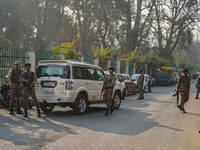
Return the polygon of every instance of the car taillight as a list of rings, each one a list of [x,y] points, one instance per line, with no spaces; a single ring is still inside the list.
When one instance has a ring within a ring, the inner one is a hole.
[[[73,85],[72,87],[73,81],[71,80],[67,80],[66,83],[66,89],[73,89]]]

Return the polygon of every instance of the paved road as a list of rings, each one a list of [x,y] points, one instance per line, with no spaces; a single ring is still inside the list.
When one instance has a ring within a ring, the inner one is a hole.
[[[30,118],[26,119],[19,115],[10,117],[5,109],[0,109],[0,150],[22,150],[26,149],[55,150],[124,150],[200,150],[200,135],[198,132],[200,128],[200,100],[195,100],[193,99],[195,95],[194,81],[192,81],[192,86],[190,100],[187,104],[186,107],[187,114],[184,114],[175,107],[175,99],[171,96],[174,92],[175,87],[157,87],[153,88],[153,93],[145,93],[145,100],[137,101],[136,99],[136,95],[129,96],[123,101],[120,109],[115,111],[112,116],[104,117],[105,105],[96,105],[90,108],[88,114],[80,116],[74,115],[70,109],[63,109],[57,108],[52,114],[48,115],[43,114],[41,119],[36,117],[36,110],[31,110]]]

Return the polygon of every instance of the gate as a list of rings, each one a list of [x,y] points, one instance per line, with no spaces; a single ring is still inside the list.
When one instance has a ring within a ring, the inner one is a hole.
[[[132,77],[133,73],[133,62],[128,62],[129,68],[129,72],[128,70],[129,75],[131,75]]]
[[[90,64],[94,64],[94,58],[92,57],[84,57],[84,61],[90,63]]]
[[[28,54],[28,50],[27,50],[16,48],[0,47],[0,83],[2,83],[5,79],[6,76],[11,68],[15,67],[14,66],[15,61],[19,61],[20,63],[20,68],[24,71],[25,68],[24,67],[25,63],[27,63],[29,59]]]
[[[110,60],[110,65],[115,68],[115,72],[119,71],[117,69],[117,60],[112,60],[114,59]]]
[[[40,60],[60,60],[60,57],[55,55],[53,52],[43,51],[36,51],[35,56],[36,60],[35,61],[35,66],[37,67],[38,64]]]

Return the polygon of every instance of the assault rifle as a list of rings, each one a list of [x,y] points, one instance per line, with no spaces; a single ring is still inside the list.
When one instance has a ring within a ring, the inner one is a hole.
[[[28,81],[28,83],[25,81],[23,84],[23,86],[28,88],[28,90],[31,90],[32,88],[29,77],[27,76],[29,75],[25,75],[24,78],[24,79]]]
[[[173,95],[173,97],[177,96],[177,108],[179,104],[179,93],[177,93]],[[175,91],[177,91],[176,89]]]

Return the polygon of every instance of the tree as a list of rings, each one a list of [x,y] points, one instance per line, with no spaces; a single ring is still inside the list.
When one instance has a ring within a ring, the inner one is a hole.
[[[92,46],[92,51],[95,58],[96,56],[99,60],[99,66],[103,68],[104,69],[106,69],[108,61],[108,59],[112,59],[111,54],[113,52],[114,48],[108,48],[108,47],[104,49],[97,47]]]
[[[53,52],[55,52],[55,55],[58,56],[59,56],[60,53],[65,54],[65,60],[76,59],[78,59],[76,58],[80,55],[79,54],[76,50],[75,48],[75,44],[79,42],[79,40],[76,40],[70,43],[63,43],[57,46],[54,46],[53,48]]]

